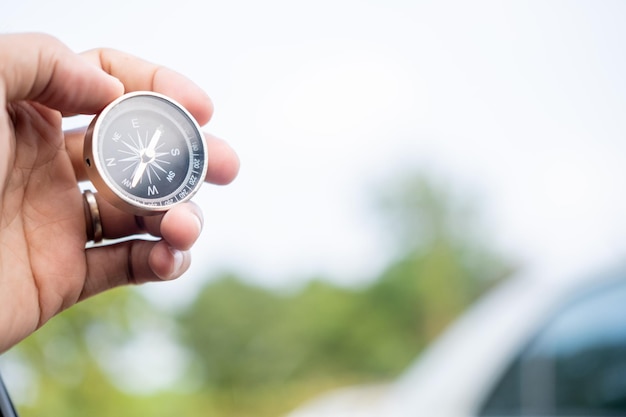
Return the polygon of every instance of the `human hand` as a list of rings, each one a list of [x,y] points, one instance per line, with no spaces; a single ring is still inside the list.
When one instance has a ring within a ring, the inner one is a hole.
[[[149,89],[169,96],[185,106],[201,125],[208,123],[213,111],[211,100],[201,89],[180,74],[115,50],[100,49],[77,55],[53,37],[37,34],[0,35],[0,307],[0,352],[6,350],[31,333],[56,314],[83,299],[119,285],[178,278],[190,265],[189,250],[198,237],[202,227],[202,211],[195,203],[185,203],[161,215],[142,218],[122,212],[97,196],[104,238],[120,238],[146,232],[158,237],[159,241],[135,239],[112,245],[86,248],[87,230],[83,200],[78,183],[87,179],[82,160],[83,131],[62,132],[62,115],[96,113],[124,92]],[[226,143],[205,133],[210,157],[206,181],[225,185],[237,176],[239,164],[236,154]]]

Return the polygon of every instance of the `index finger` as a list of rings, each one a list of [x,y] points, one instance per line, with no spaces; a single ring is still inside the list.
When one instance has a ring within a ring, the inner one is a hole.
[[[209,97],[200,87],[184,76],[166,67],[154,64],[134,56],[114,49],[102,48],[84,52],[82,56],[122,82],[126,92],[137,91],[154,91],[170,97],[182,104],[196,119],[200,125],[206,124],[210,119],[213,113],[213,105]]]
[[[25,100],[37,101],[51,108],[67,113],[77,113],[92,114],[98,111],[122,93],[122,87],[117,79],[108,75],[97,66],[92,65],[74,53],[59,40],[49,35],[34,33],[0,35],[0,108],[4,108],[6,102]]]

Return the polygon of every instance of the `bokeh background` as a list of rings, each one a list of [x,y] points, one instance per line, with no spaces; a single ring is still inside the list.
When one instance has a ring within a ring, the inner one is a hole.
[[[282,414],[309,397],[336,386],[392,379],[457,315],[494,283],[521,269],[563,274],[588,272],[621,259],[626,245],[624,182],[626,175],[626,54],[625,3],[618,1],[445,1],[357,0],[281,1],[53,1],[21,0],[0,5],[0,32],[38,31],[53,34],[77,51],[103,46],[124,50],[182,72],[208,91],[217,109],[206,129],[230,141],[242,158],[240,177],[229,187],[205,186],[196,199],[205,209],[206,228],[194,251],[194,264],[188,274],[176,282],[115,291],[70,310],[1,358],[2,370],[23,415],[171,415],[270,416]],[[66,119],[67,128],[88,124],[89,116]]]

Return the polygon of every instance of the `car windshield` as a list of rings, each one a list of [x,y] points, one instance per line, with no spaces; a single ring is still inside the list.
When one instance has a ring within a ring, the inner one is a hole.
[[[586,293],[567,304],[555,314],[548,324],[515,360],[483,406],[480,416],[626,416],[626,281],[622,281]]]

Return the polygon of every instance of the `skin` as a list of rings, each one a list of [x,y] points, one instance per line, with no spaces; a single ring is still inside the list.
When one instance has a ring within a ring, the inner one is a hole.
[[[96,49],[77,55],[55,38],[40,34],[0,35],[0,306],[0,352],[5,351],[46,323],[50,318],[81,300],[120,285],[176,279],[187,270],[191,262],[189,251],[202,230],[202,210],[194,203],[185,203],[162,215],[138,219],[111,206],[96,195],[101,213],[104,238],[118,238],[146,232],[162,238],[158,241],[132,240],[112,245],[86,248],[86,224],[83,199],[77,183],[87,179],[82,164],[83,131],[62,132],[62,116],[77,114],[95,114],[125,91],[150,90],[170,96],[185,106],[203,126],[214,112],[210,99],[199,87],[178,73],[116,50]],[[224,186],[236,177],[240,163],[234,151],[221,139],[205,134],[211,158],[206,181]]]

